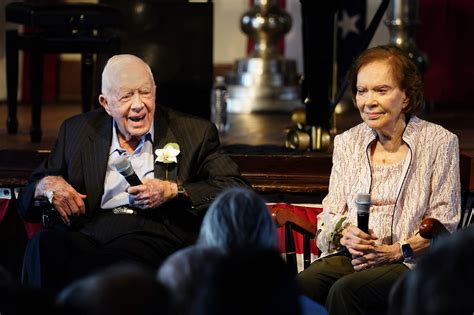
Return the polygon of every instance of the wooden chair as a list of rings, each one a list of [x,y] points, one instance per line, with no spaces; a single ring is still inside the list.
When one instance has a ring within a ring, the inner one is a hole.
[[[6,30],[6,50],[7,94],[8,111],[7,126],[8,133],[15,134],[18,128],[18,121],[16,116],[17,102],[18,72],[18,56],[19,50],[30,51],[30,85],[32,108],[31,142],[41,142],[41,117],[43,62],[43,54],[48,53],[81,53],[82,68],[81,72],[83,113],[92,108],[93,74],[94,66],[93,54],[102,54],[103,58],[116,54],[120,51],[120,39],[117,33],[105,34],[105,30],[113,29],[117,31],[122,23],[121,13],[116,9],[102,4],[82,3],[74,3],[42,5],[19,2],[13,2],[5,5],[5,13],[6,21],[23,25],[29,27],[32,31],[20,33],[16,30]]]
[[[439,220],[432,218],[426,218],[424,219],[423,219],[419,229],[419,232],[422,237],[426,239],[433,239],[440,236],[450,234],[448,230],[446,228]]]
[[[285,250],[286,260],[292,271],[296,274],[298,272],[295,246],[295,242],[293,236],[293,230],[303,235],[303,250],[304,268],[307,268],[311,263],[311,258],[310,243],[315,237],[317,231],[317,227],[305,218],[284,207],[276,207],[271,209],[272,216],[278,228],[279,227],[285,226]],[[439,220],[432,218],[425,218],[420,225],[419,232],[422,237],[428,239],[435,239],[441,236],[450,234],[446,228]]]
[[[311,258],[310,241],[315,238],[317,227],[305,218],[284,207],[276,207],[271,209],[273,219],[278,227],[285,226],[285,247],[286,251],[285,254],[287,263],[296,276],[298,272],[296,251],[295,248],[295,242],[293,236],[293,231],[303,234],[303,252],[304,268],[307,268],[311,263]]]

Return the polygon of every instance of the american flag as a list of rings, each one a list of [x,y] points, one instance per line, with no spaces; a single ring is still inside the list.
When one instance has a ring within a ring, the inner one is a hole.
[[[339,86],[354,59],[367,47],[363,47],[362,36],[366,27],[366,22],[367,0],[341,0],[337,16],[338,37],[337,50],[338,72],[338,80]]]

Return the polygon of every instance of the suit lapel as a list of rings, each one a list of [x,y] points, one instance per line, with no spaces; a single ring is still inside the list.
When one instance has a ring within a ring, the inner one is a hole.
[[[162,149],[166,144],[174,142],[179,144],[175,134],[171,131],[170,124],[168,113],[164,111],[157,105],[154,124],[155,128],[153,154],[156,161],[156,157],[155,149]],[[167,170],[167,180],[176,182],[179,162],[180,162],[181,153],[177,156],[178,163],[171,163],[167,164],[159,162],[155,162],[154,168],[155,178],[161,179],[165,179],[166,175],[166,168]]]
[[[112,136],[112,120],[108,115],[101,123],[96,130],[97,134],[89,134],[89,143],[86,145],[81,153],[81,157],[83,168],[86,193],[88,197],[90,209],[98,209],[104,188],[104,182]]]

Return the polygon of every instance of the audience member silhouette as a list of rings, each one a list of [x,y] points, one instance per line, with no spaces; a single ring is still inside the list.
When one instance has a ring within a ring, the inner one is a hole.
[[[252,248],[273,249],[277,249],[276,228],[268,208],[263,198],[255,192],[249,189],[239,188],[229,188],[220,194],[210,206],[203,220],[199,234],[198,243],[210,246],[216,246],[228,250],[248,247]]]
[[[196,306],[195,303],[195,298],[198,292],[203,289],[205,283],[210,277],[217,264],[224,258],[224,252],[222,248],[195,245],[185,248],[176,252],[167,258],[159,269],[157,275],[158,281],[164,285],[168,290],[172,307],[172,314],[179,315],[194,314]]]
[[[264,199],[253,190],[240,188],[229,188],[224,191],[214,200],[204,218],[197,243],[203,245],[219,247],[226,251],[255,250],[270,250],[277,253],[278,249],[277,246],[276,227]],[[305,296],[299,295],[300,304],[303,308],[303,314],[326,314],[327,312],[324,307]],[[253,280],[249,280],[249,284],[254,281],[260,281],[256,278]]]
[[[0,315],[28,315],[36,313],[43,314],[51,314],[54,310],[54,297],[44,290],[35,288],[23,287],[7,269],[0,265]]]
[[[389,315],[430,315],[453,314],[474,314],[474,224],[447,236],[443,236],[436,240],[431,247],[430,253],[419,262],[416,267],[405,274],[394,286],[391,292],[390,299]]]
[[[79,314],[84,315],[98,315],[102,314],[115,315],[146,315],[171,314],[169,311],[169,298],[167,290],[159,283],[155,280],[154,271],[147,269],[135,264],[121,263],[109,267],[86,277],[75,281],[63,289],[58,295],[56,301],[56,305],[59,313],[67,315]]]
[[[281,255],[274,250],[262,249],[238,249],[230,252],[219,262],[214,267],[210,276],[197,293],[195,300],[194,315],[216,315],[220,314],[235,315],[239,314],[254,315],[295,315],[302,314],[299,299],[300,295],[295,279]]]
[[[6,285],[8,286],[9,285],[13,282],[13,278],[11,274],[4,266],[0,265],[0,287],[2,287]]]

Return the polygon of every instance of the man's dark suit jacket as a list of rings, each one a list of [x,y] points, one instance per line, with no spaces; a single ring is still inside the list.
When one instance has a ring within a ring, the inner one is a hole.
[[[240,175],[237,165],[228,157],[218,153],[219,139],[215,126],[206,120],[185,114],[157,105],[154,123],[154,150],[162,148],[168,143],[177,143],[181,147],[177,163],[168,164],[169,179],[174,180],[179,179],[183,182],[191,202],[177,198],[162,205],[153,211],[152,219],[162,221],[172,233],[185,243],[192,243],[198,234],[201,219],[208,206],[220,191],[229,186],[247,186],[248,184]],[[41,220],[41,213],[33,207],[36,182],[45,176],[52,175],[60,175],[80,193],[87,195],[86,203],[86,214],[80,218],[76,225],[79,230],[104,241],[115,235],[143,229],[145,217],[139,216],[121,215],[109,216],[106,223],[97,219],[103,212],[100,208],[110,147],[112,139],[112,119],[102,108],[67,119],[61,126],[57,140],[51,154],[33,174],[30,183],[20,191],[18,207],[23,220],[37,222]],[[166,164],[156,162],[154,168],[155,178],[164,178]]]

